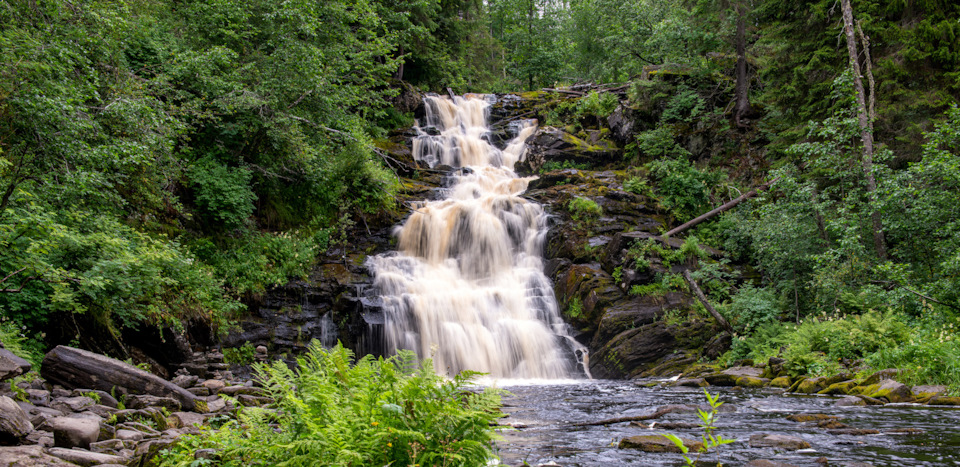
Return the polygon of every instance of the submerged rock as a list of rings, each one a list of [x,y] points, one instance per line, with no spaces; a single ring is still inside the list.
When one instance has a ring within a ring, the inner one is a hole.
[[[809,449],[811,445],[801,438],[793,436],[774,434],[757,434],[751,436],[749,440],[749,445],[756,448],[761,447],[768,447],[787,450]]]
[[[647,452],[664,452],[681,453],[680,448],[674,444],[674,442],[660,435],[639,435],[621,439],[618,445],[618,449],[635,449]],[[691,451],[696,451],[702,448],[702,442],[685,438],[680,438],[684,445]]]

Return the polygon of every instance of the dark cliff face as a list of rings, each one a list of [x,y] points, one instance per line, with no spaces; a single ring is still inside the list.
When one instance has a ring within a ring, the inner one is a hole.
[[[626,378],[674,371],[680,363],[716,357],[729,345],[730,338],[692,310],[694,300],[684,287],[652,288],[664,275],[696,267],[697,259],[664,261],[662,252],[680,250],[684,241],[658,236],[675,222],[653,200],[623,187],[635,172],[624,161],[622,146],[632,132],[648,127],[651,123],[637,120],[639,113],[622,106],[608,119],[592,119],[593,127],[577,122],[575,134],[560,128],[543,126],[529,139],[526,159],[516,165],[517,172],[538,175],[524,196],[543,205],[551,215],[551,226],[544,253],[548,278],[553,282],[556,297],[565,320],[577,331],[576,339],[590,349],[589,367],[595,378]],[[226,347],[249,343],[266,346],[274,353],[299,353],[315,338],[330,345],[339,340],[358,354],[382,354],[382,316],[365,262],[367,257],[392,251],[396,245],[391,231],[406,218],[411,202],[432,198],[444,184],[444,166],[431,171],[417,166],[410,156],[410,131],[397,131],[382,148],[388,152],[402,185],[396,210],[355,218],[356,224],[320,258],[310,277],[271,290],[252,306],[242,325],[222,342]],[[548,96],[537,92],[529,96],[500,96],[490,112],[493,125],[490,141],[503,143],[515,135],[511,122],[527,118],[544,119]],[[703,246],[711,260],[718,258],[721,253]],[[653,249],[637,245],[658,245]]]

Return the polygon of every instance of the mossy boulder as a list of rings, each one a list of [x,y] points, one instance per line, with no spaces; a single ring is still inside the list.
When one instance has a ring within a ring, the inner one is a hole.
[[[909,402],[914,400],[913,393],[909,387],[892,379],[885,379],[875,384],[867,386],[858,386],[854,391],[871,398],[893,403],[900,402]]]
[[[956,406],[960,406],[960,397],[936,396],[931,398],[928,404],[931,405]]]
[[[736,385],[745,388],[759,388],[763,387],[769,383],[769,379],[750,376],[742,376],[736,379]]]
[[[773,434],[757,434],[751,436],[749,440],[750,447],[757,448],[767,447],[788,450],[797,450],[811,448],[810,444],[801,438],[792,436]]]
[[[791,392],[810,394],[816,393],[826,388],[826,378],[822,377],[816,377],[814,378],[808,378],[801,380],[792,387],[791,388]]]
[[[818,392],[818,394],[827,395],[845,395],[849,394],[851,389],[857,385],[855,381],[851,380],[840,382],[829,385],[828,387]]]
[[[876,384],[884,380],[888,379],[895,380],[896,378],[901,372],[899,369],[885,369],[876,372],[870,376],[860,383],[861,386],[868,386]]]
[[[825,421],[838,420],[840,417],[819,413],[803,413],[799,414],[793,414],[786,417],[788,420],[800,423],[813,422],[817,422],[817,423]]]
[[[789,388],[792,384],[790,376],[780,376],[775,378],[770,381],[769,386],[777,388]]]

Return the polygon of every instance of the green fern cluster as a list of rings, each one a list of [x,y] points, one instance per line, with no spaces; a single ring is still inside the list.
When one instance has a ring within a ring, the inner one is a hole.
[[[496,390],[474,391],[465,388],[476,372],[464,372],[449,380],[435,374],[431,360],[418,362],[412,352],[403,351],[395,357],[376,359],[366,356],[354,362],[353,353],[341,346],[326,351],[315,341],[306,355],[298,359],[299,368],[293,371],[282,362],[256,366],[257,376],[277,404],[272,408],[248,407],[241,410],[236,419],[215,430],[206,430],[199,435],[183,437],[174,449],[164,454],[163,466],[189,466],[195,462],[193,454],[197,449],[212,448],[218,452],[217,466],[315,466],[431,465],[460,466],[486,465],[493,456],[492,446],[498,435],[490,426],[499,417],[500,395]]]

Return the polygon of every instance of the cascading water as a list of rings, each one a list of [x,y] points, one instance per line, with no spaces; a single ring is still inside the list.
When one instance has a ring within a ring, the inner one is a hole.
[[[531,178],[519,178],[511,167],[524,156],[526,139],[536,130],[535,121],[522,122],[517,128],[517,136],[501,151],[488,142],[490,130],[486,123],[490,102],[482,97],[448,99],[432,96],[425,99],[426,117],[413,144],[415,158],[433,167],[441,165],[463,168],[453,178],[443,200],[423,202],[397,231],[399,252],[371,258],[368,262],[383,303],[386,348],[414,350],[421,358],[432,357],[437,371],[453,374],[465,369],[488,373],[493,377],[551,379],[583,375],[586,349],[569,336],[567,325],[560,318],[551,285],[543,273],[542,250],[547,231],[543,208],[520,197]]]

